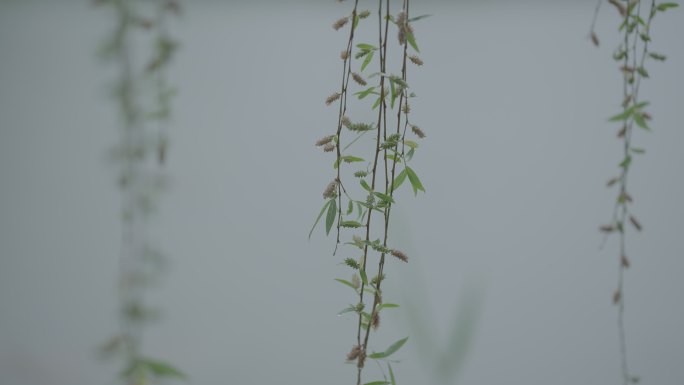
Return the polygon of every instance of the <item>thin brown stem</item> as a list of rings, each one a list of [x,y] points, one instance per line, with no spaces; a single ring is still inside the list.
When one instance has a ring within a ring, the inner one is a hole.
[[[349,81],[351,74],[352,51],[355,31],[355,21],[357,16],[358,0],[356,0],[354,6],[351,17],[349,37],[346,49],[346,54],[344,59],[343,70],[341,85],[337,130],[336,134],[337,138],[336,146],[337,164],[337,174],[336,179],[338,182],[338,192],[337,196],[338,202],[337,224],[336,226],[337,234],[335,248],[332,255],[336,254],[340,241],[342,210],[342,194],[341,171],[342,165],[341,158],[342,154],[341,143],[342,121],[347,109],[347,93]]]

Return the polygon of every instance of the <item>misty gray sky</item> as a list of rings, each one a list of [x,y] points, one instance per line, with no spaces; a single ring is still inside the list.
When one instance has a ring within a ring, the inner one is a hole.
[[[622,149],[607,118],[620,110],[621,80],[611,55],[619,40],[615,11],[605,4],[598,20],[599,49],[587,39],[594,1],[412,2],[413,13],[434,15],[414,25],[425,65],[409,72],[410,85],[419,96],[412,105],[413,119],[428,133],[412,162],[428,192],[414,198],[409,190],[400,191],[394,211],[393,243],[411,255],[410,264],[389,267],[386,300],[407,305],[386,316],[371,345],[379,351],[398,338],[411,335],[395,369],[400,384],[441,384],[432,362],[443,353],[450,335],[468,314],[476,321],[463,362],[454,384],[620,384],[616,310],[610,302],[617,278],[617,241],[611,238],[602,250],[598,226],[610,220],[614,192],[605,188],[605,181],[617,173]],[[353,342],[354,320],[335,315],[355,299],[332,278],[349,275],[331,254],[335,241],[318,228],[309,242],[306,236],[323,202],[320,193],[333,176],[330,159],[312,146],[316,139],[331,132],[338,115],[322,101],[337,88],[345,37],[329,26],[349,9],[349,3],[292,1],[244,3],[209,1],[187,2],[184,16],[170,28],[182,46],[168,76],[180,91],[173,104],[168,167],[172,186],[161,202],[161,214],[152,222],[153,236],[172,261],[162,283],[149,297],[163,309],[165,317],[146,334],[146,350],[153,356],[170,360],[191,376],[192,384],[349,384],[354,375],[354,367],[343,363]],[[111,13],[87,6],[85,1],[0,1],[0,385],[66,385],[113,384],[118,365],[95,360],[95,347],[116,332],[116,264],[120,241],[119,194],[114,182],[116,170],[105,155],[118,139],[117,108],[106,93],[116,71],[95,58],[97,47],[112,28]],[[684,56],[682,10],[674,10],[654,20],[653,49],[669,56],[667,62],[649,64],[650,79],[643,84],[641,96],[651,102],[653,133],[636,132],[634,143],[648,152],[634,161],[630,174],[632,196],[645,231],[628,235],[628,250],[632,265],[626,276],[626,321],[631,367],[645,384],[683,384],[684,346],[682,295],[684,291],[684,220],[683,127],[679,115],[684,107]],[[429,333],[421,333],[410,320],[417,318]]]

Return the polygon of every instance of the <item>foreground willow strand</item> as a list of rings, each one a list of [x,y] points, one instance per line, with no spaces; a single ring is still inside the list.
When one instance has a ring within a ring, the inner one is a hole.
[[[409,337],[400,339],[383,351],[369,353],[370,333],[380,327],[380,314],[383,309],[397,308],[397,304],[383,302],[382,283],[385,279],[387,256],[392,256],[401,262],[409,262],[406,254],[388,246],[391,207],[394,203],[394,192],[407,178],[416,196],[419,191],[425,191],[416,173],[407,165],[419,144],[406,138],[407,128],[411,127],[414,134],[419,138],[425,137],[423,131],[409,123],[409,97],[407,79],[407,59],[417,66],[424,64],[417,55],[408,56],[409,45],[417,53],[418,49],[410,22],[426,17],[409,18],[408,9],[409,1],[403,0],[397,16],[391,15],[391,0],[377,0],[377,35],[375,44],[365,41],[356,43],[359,23],[372,14],[369,10],[360,11],[356,0],[352,12],[333,23],[333,28],[338,31],[349,24],[349,32],[345,50],[341,54],[343,65],[341,88],[326,99],[326,104],[338,103],[338,118],[335,133],[319,139],[315,144],[325,152],[335,152],[335,177],[323,191],[325,202],[310,232],[309,237],[320,220],[325,216],[325,230],[328,235],[335,226],[336,237],[334,256],[342,242],[342,235],[349,231],[361,231],[360,237],[352,233],[351,242],[344,242],[362,253],[358,258],[345,257],[343,264],[354,270],[351,282],[337,277],[338,282],[355,289],[356,302],[339,313],[356,313],[356,342],[347,356],[347,361],[357,365],[356,383],[360,385],[367,358],[376,361],[386,380],[369,382],[375,384],[390,383],[381,363],[385,364],[392,384],[394,381],[394,372],[387,358],[401,348]],[[370,111],[377,110],[374,123],[355,122],[349,115],[348,99],[354,83],[364,88],[352,94],[361,99],[371,100]],[[388,72],[389,44],[390,25],[396,25],[400,49],[401,76],[395,76]],[[352,151],[358,151],[354,145],[366,134],[374,134],[370,156],[365,169],[348,170],[346,164],[356,165],[367,160]],[[357,178],[365,198],[356,199],[359,188],[350,183],[350,172]],[[364,77],[364,71],[370,68],[375,59],[378,71]],[[358,136],[352,139],[342,133],[347,129]],[[368,276],[377,262],[376,276]],[[382,215],[382,222],[375,223],[378,215]],[[356,210],[357,220],[349,220]],[[396,107],[396,115],[390,113]],[[399,172],[400,164],[404,169]]]
[[[375,145],[375,153],[372,171],[371,186],[371,190],[375,192],[375,184],[376,186],[378,160],[381,148],[381,140],[386,138],[386,112],[387,106],[385,98],[385,76],[380,76],[380,94],[381,102],[378,110],[377,127],[377,135]],[[382,6],[383,0],[378,0],[378,33],[380,74],[386,74],[387,38],[389,19],[389,0],[386,0],[386,5],[385,24],[384,35],[382,30],[383,20]],[[371,327],[366,327],[365,336],[362,341],[362,329],[364,318],[364,313],[358,313],[357,336],[357,345],[361,351],[363,356],[358,358],[357,369],[357,384],[361,385],[362,372],[364,365],[363,361],[367,353],[368,341]],[[369,208],[366,225],[366,243],[364,247],[362,261],[362,269],[366,272],[368,259],[368,250],[370,241],[371,223],[372,214],[374,210]],[[381,296],[380,285],[382,277],[379,270],[377,285],[373,301],[373,305],[370,315],[370,321],[375,317],[379,317],[376,312],[377,303]],[[359,295],[359,303],[364,304],[364,294],[367,283],[366,280],[362,280]],[[384,213],[386,223],[389,218],[389,213],[386,207]],[[384,252],[381,252],[380,265],[384,263]],[[386,248],[387,233],[385,232],[383,247]],[[386,170],[387,157],[384,157],[385,165]],[[387,187],[387,180],[384,185]]]
[[[649,43],[651,42],[650,29],[654,18],[658,12],[677,7],[677,3],[657,3],[651,0],[646,18],[642,17],[642,1],[636,0],[627,1],[607,0],[623,18],[619,29],[623,34],[622,42],[613,56],[616,61],[621,63],[620,70],[623,79],[622,90],[622,111],[608,120],[621,124],[616,137],[622,141],[623,158],[619,165],[620,171],[619,175],[609,180],[607,186],[618,185],[618,193],[614,207],[611,223],[601,226],[601,231],[607,234],[619,232],[618,283],[613,295],[613,302],[618,308],[618,317],[617,321],[622,379],[624,385],[640,382],[640,378],[631,374],[628,363],[625,321],[625,298],[624,279],[625,271],[631,264],[627,256],[626,233],[628,222],[637,232],[642,230],[641,222],[635,217],[630,208],[633,199],[628,190],[628,175],[634,156],[645,152],[642,148],[633,147],[632,142],[635,127],[648,131],[652,130],[647,122],[651,120],[651,115],[644,109],[650,104],[640,99],[639,90],[642,79],[650,77],[645,65],[647,59],[664,61],[666,56],[649,51]],[[597,5],[591,28],[590,35],[593,43],[598,47],[599,41],[593,29],[601,2]]]

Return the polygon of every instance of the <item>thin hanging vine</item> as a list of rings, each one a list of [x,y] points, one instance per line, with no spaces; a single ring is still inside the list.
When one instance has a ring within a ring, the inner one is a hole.
[[[356,384],[361,385],[363,371],[367,359],[385,362],[388,375],[378,361],[384,380],[371,382],[367,384],[395,384],[393,367],[386,359],[402,347],[409,337],[400,339],[382,352],[368,352],[371,333],[380,327],[380,314],[386,309],[397,308],[397,304],[384,302],[382,284],[386,278],[386,257],[390,256],[392,261],[409,262],[405,253],[390,246],[389,230],[391,209],[396,203],[394,194],[407,178],[415,194],[425,190],[417,174],[409,165],[418,146],[417,142],[407,138],[407,134],[423,139],[425,133],[410,120],[410,99],[415,97],[407,81],[408,63],[418,66],[422,65],[412,23],[427,16],[409,17],[409,0],[403,0],[395,16],[391,13],[390,0],[377,0],[377,43],[367,40],[359,41],[357,35],[359,23],[371,16],[371,10],[360,11],[356,0],[351,13],[337,20],[332,27],[338,31],[349,24],[349,33],[346,47],[341,53],[343,67],[340,89],[325,100],[327,106],[338,102],[338,118],[335,132],[318,140],[315,144],[325,152],[333,152],[336,156],[332,166],[336,175],[323,191],[324,204],[310,232],[309,237],[321,219],[325,215],[325,230],[328,235],[334,226],[336,230],[335,256],[344,236],[351,232],[351,238],[345,244],[343,265],[353,270],[351,281],[337,277],[337,281],[354,289],[356,301],[338,314],[355,313],[357,318],[355,343],[345,358],[357,366]],[[359,90],[351,94],[361,100],[369,100],[369,109],[378,111],[374,122],[359,122],[350,118],[348,100],[352,87]],[[388,72],[389,54],[394,55],[401,65],[398,75]],[[389,49],[390,24],[396,29],[398,44],[397,50]],[[371,143],[365,143],[370,158],[359,156],[363,143],[361,139],[374,134]],[[367,75],[375,58],[378,71]],[[356,165],[365,164],[366,168],[345,168],[346,164]],[[369,278],[375,264],[374,276]]]
[[[159,312],[145,301],[146,293],[152,283],[159,278],[164,261],[163,253],[152,243],[149,234],[149,221],[156,208],[158,198],[165,185],[166,178],[162,167],[166,157],[167,137],[165,129],[170,113],[170,101],[175,91],[167,85],[165,73],[178,43],[167,34],[166,21],[169,14],[179,14],[179,4],[173,0],[158,0],[144,4],[131,0],[99,0],[96,4],[109,6],[114,12],[116,19],[115,31],[103,47],[102,54],[119,68],[119,79],[115,88],[115,96],[122,115],[120,141],[113,152],[120,171],[118,181],[122,202],[122,242],[119,262],[119,332],[102,347],[103,354],[119,357],[123,363],[121,378],[126,385],[142,385],[156,383],[165,378],[185,378],[184,374],[170,364],[147,356],[143,353],[143,336],[146,325],[157,318]],[[144,66],[139,63],[143,60],[135,56],[140,31],[146,32],[142,35],[152,41],[152,55]],[[154,16],[143,16],[149,13]]]
[[[631,209],[633,198],[628,189],[628,174],[633,161],[633,157],[645,153],[644,149],[633,145],[635,128],[650,132],[651,128],[649,122],[653,117],[645,110],[649,105],[648,101],[641,99],[639,92],[642,81],[650,76],[646,68],[649,60],[664,61],[666,56],[650,50],[652,22],[657,14],[679,5],[672,2],[664,2],[632,0],[628,1],[607,0],[617,11],[622,19],[618,29],[622,34],[622,41],[612,56],[620,64],[619,69],[623,80],[621,102],[622,111],[608,119],[619,125],[617,135],[623,150],[622,159],[618,166],[620,173],[607,182],[608,187],[616,186],[618,190],[611,221],[607,224],[601,226],[600,230],[606,234],[619,233],[618,285],[613,294],[613,302],[618,308],[618,330],[623,384],[640,382],[640,378],[630,372],[628,362],[625,323],[625,286],[624,282],[625,270],[631,265],[627,255],[627,227],[631,226],[637,231],[642,231],[642,225]],[[595,46],[599,46],[599,40],[594,30],[596,20],[601,4],[599,0],[596,8],[590,31],[590,37]]]

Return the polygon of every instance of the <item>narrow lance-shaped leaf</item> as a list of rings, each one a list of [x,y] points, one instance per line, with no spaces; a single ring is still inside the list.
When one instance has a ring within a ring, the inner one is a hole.
[[[372,87],[370,87],[365,90],[357,92],[357,93],[354,94],[357,95],[358,99],[362,99],[374,92],[376,87],[374,86]]]
[[[661,3],[656,6],[657,10],[663,12],[670,8],[675,8],[679,6],[679,4],[673,2],[670,2],[666,3]]]
[[[407,174],[405,169],[404,169],[396,176],[392,184],[392,191],[394,191],[403,183],[406,178]]]
[[[373,51],[370,51],[365,57],[364,61],[361,66],[360,71],[363,72],[364,70],[371,61],[373,57]]]
[[[417,21],[428,17],[433,16],[429,14],[423,14],[425,15],[416,16],[408,19],[409,22]]]
[[[368,357],[374,359],[378,359],[385,358],[390,356],[397,351],[405,344],[409,337],[405,337],[391,345],[388,349],[383,352],[370,354]]]
[[[347,313],[351,312],[355,312],[355,307],[350,306],[338,312],[337,315],[340,316]]]
[[[330,200],[330,206],[329,204],[326,220],[326,235],[328,235],[334,223],[337,213],[337,206],[336,201],[334,198]]]
[[[425,192],[425,190],[417,175],[411,168],[407,166],[405,170],[406,170],[407,175],[412,186],[414,191],[414,194],[417,195],[418,190]]]
[[[394,201],[392,197],[383,193],[377,192],[372,193],[383,201],[387,203],[394,203]]]
[[[339,282],[345,285],[350,287],[356,291],[356,288],[353,283],[352,283],[348,281],[343,279],[335,278],[335,281]]]
[[[369,186],[365,180],[361,179],[360,182],[361,186],[366,190],[369,192],[373,191],[372,190],[370,186]]]
[[[324,205],[321,210],[315,221],[315,222],[312,227],[309,234],[309,240],[316,226],[320,220],[324,213],[326,209],[330,204],[332,200],[328,200]]]
[[[634,122],[641,128],[645,130],[650,130],[650,129],[642,112],[635,112],[633,116]]]
[[[389,362],[387,363],[388,367],[389,375],[390,375],[391,385],[396,385],[396,382],[394,374],[391,366]]]
[[[414,34],[409,32],[409,33],[406,34],[406,37],[408,42],[413,48],[416,52],[420,52],[420,51],[415,40]]]
[[[157,377],[173,377],[182,379],[186,379],[185,374],[181,372],[170,364],[164,362],[148,359],[144,359],[140,361],[140,365],[150,372],[152,374]]]
[[[384,303],[378,306],[378,310],[381,310],[387,308],[398,308],[399,306],[398,304],[388,303]]]
[[[366,273],[364,269],[360,269],[359,271],[362,281],[366,286],[368,283],[368,281]]]
[[[362,43],[360,43],[356,45],[357,47],[358,48],[362,50],[372,51],[377,49],[376,47],[370,44]]]
[[[356,221],[342,221],[340,224],[341,227],[350,228],[357,228],[362,227],[364,226],[360,223]]]
[[[383,98],[383,97],[381,94],[376,100],[372,106],[372,108],[373,110],[378,107],[381,102]]]

